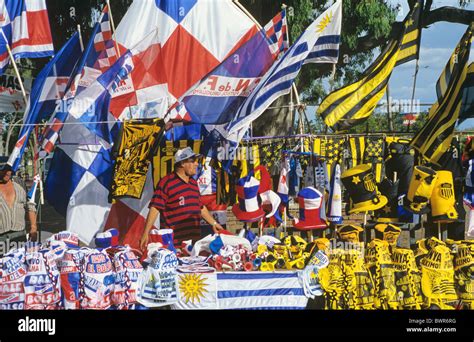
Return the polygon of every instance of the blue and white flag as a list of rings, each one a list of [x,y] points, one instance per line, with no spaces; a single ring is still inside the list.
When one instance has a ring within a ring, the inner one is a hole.
[[[90,131],[98,136],[111,145],[118,126],[118,120],[110,111],[110,103],[116,92],[121,91],[121,88],[126,88],[130,82],[129,75],[136,67],[144,73],[149,72],[147,63],[143,63],[143,58],[147,58],[158,61],[161,56],[161,47],[157,40],[157,30],[154,30],[142,41],[132,49],[127,51],[104,73],[97,78],[86,88],[77,94],[72,104],[69,114],[74,118],[83,123]]]
[[[61,104],[51,118],[49,125],[44,129],[39,141],[43,150],[47,153],[51,153],[54,148],[60,133],[68,117],[68,110],[75,96],[79,94],[108,69],[117,60],[117,54],[115,45],[112,39],[111,27],[108,6],[105,6],[100,18],[95,25],[91,35],[91,39],[85,49],[80,60],[77,64],[73,79],[69,86]]]
[[[334,47],[340,45],[332,43],[340,40],[334,36],[340,36],[342,13],[342,0],[338,0],[312,23],[278,62],[275,63],[272,67],[265,75],[249,97],[246,100],[239,109],[235,117],[228,127],[231,134],[248,127],[250,123],[259,117],[278,97],[289,93],[294,81],[301,69],[303,64],[310,61],[309,58],[321,62],[324,57],[334,57]],[[320,46],[324,46],[329,43],[328,49],[318,47],[318,42],[320,39],[324,43]]]
[[[26,109],[22,128],[20,132],[18,140],[8,162],[15,171],[18,169],[24,150],[27,145],[29,137],[34,128],[34,125],[49,117],[55,111],[58,101],[62,100],[76,65],[81,55],[81,50],[78,32],[76,32],[48,64],[43,69],[39,74],[34,82],[29,101]]]
[[[281,271],[283,272],[239,272],[217,273],[217,287],[218,309],[269,309],[292,310],[305,309],[308,301],[301,283],[297,272]]]

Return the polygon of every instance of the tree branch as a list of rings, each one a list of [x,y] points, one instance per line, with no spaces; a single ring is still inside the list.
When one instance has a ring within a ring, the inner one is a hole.
[[[423,26],[426,27],[437,22],[445,22],[458,23],[468,25],[474,21],[474,11],[461,9],[453,7],[445,6],[447,7],[441,7],[429,12],[426,14],[424,14]]]
[[[453,7],[445,6],[423,14],[423,27],[425,28],[437,22],[445,22],[458,23],[468,25],[474,21],[474,11],[461,9]],[[375,38],[367,35],[357,39],[357,48],[351,51],[345,51],[345,53],[360,53],[369,51],[386,43],[387,39],[395,38],[399,36],[402,29],[402,22],[395,22],[388,38],[386,37]],[[432,1],[428,1],[425,8],[431,8]]]

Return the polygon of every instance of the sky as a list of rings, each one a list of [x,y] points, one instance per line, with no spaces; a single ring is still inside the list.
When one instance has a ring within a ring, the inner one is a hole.
[[[415,100],[417,100],[422,104],[426,103],[431,104],[436,101],[436,82],[456,46],[466,29],[466,25],[443,22],[438,22],[422,30],[419,69],[415,93]],[[411,61],[395,68],[389,82],[390,96],[393,100],[410,101],[412,96],[413,84],[413,78],[415,71],[416,61]],[[395,6],[399,3],[402,7],[402,11],[398,14],[397,21],[402,21],[410,9],[406,0],[391,0],[388,2]],[[458,0],[434,0],[432,10],[439,7],[448,6],[459,7]],[[463,123],[459,128],[474,127],[474,118]],[[316,107],[312,107],[308,110],[312,118],[315,114]],[[472,47],[470,57],[470,62],[474,62],[474,47]],[[474,10],[474,2],[467,5],[464,9]],[[421,110],[426,110],[430,107],[422,107]]]

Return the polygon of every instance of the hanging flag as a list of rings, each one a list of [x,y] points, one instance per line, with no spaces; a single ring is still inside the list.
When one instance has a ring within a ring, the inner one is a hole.
[[[342,190],[341,173],[341,169],[339,164],[335,164],[334,167],[331,178],[330,185],[327,214],[327,220],[336,224],[342,224],[343,220],[342,211]]]
[[[363,74],[360,80],[330,93],[322,102],[317,111],[317,112],[324,120],[325,124],[335,131],[341,131],[346,130],[365,121],[371,115],[380,99],[383,97],[390,77],[394,67],[406,61],[405,57],[410,58],[408,51],[409,45],[407,41],[413,36],[413,25],[418,22],[420,13],[418,2],[407,16],[403,23],[404,29],[399,39],[390,41],[384,50]],[[403,60],[399,60],[400,52],[403,47],[405,48]]]
[[[422,15],[424,3],[424,0],[417,0],[412,10],[413,13],[409,20],[404,22],[404,34],[401,42],[400,51],[398,55],[398,59],[395,66],[397,66],[418,58],[419,58],[419,54],[422,28]]]
[[[1,11],[0,18],[0,29],[6,37],[7,43],[10,47],[14,58],[38,58],[52,56],[54,51],[46,4],[46,0],[0,0],[0,7]],[[0,74],[4,73],[10,62],[10,58],[2,35],[0,34],[0,65]]]
[[[472,37],[472,26],[469,26],[449,59],[448,65],[453,64],[453,68],[451,71],[451,77],[442,98],[431,108],[428,120],[425,124],[412,140],[411,145],[428,161],[432,163],[437,163],[439,159],[450,147],[456,122],[459,116],[462,105],[463,93],[463,85],[466,78]],[[457,61],[452,64],[451,60]]]
[[[351,160],[350,168],[354,167],[358,165],[363,164],[365,149],[365,137],[361,136],[359,137],[349,137],[349,142],[350,162]]]
[[[87,88],[117,60],[118,56],[112,36],[109,11],[108,7],[106,4],[98,21],[95,25],[89,42],[83,53],[74,73],[75,77],[70,84],[61,104],[57,109],[50,121],[43,131],[40,137],[40,141],[43,150],[47,153],[51,153],[54,147],[65,122],[68,118],[68,112],[71,104],[75,96],[79,94]],[[70,123],[75,123],[73,118]]]
[[[217,273],[217,287],[218,309],[260,309],[301,310],[306,308],[308,300],[304,293],[303,287],[298,278],[298,272],[235,272]]]
[[[166,74],[170,76],[166,87],[162,85],[144,77],[137,71],[132,72],[128,87],[117,93],[117,97],[112,100],[110,108],[115,117],[127,116],[128,108],[164,97],[169,98],[172,104],[253,36],[257,30],[255,25],[249,17],[244,13],[230,0],[163,0],[149,1],[135,0],[123,18],[116,31],[116,38],[122,50],[130,49],[145,38],[152,31],[158,27],[158,41],[161,45],[163,52],[163,63]]]
[[[28,202],[31,203],[36,204],[35,200],[36,196],[36,193],[41,181],[41,179],[39,175],[35,175],[33,179],[33,184],[29,191],[27,195]]]
[[[282,33],[287,31],[284,10],[277,15],[261,30],[255,33],[252,38],[234,52],[204,78],[192,89],[188,92],[181,102],[184,106],[193,123],[208,124],[220,124],[229,123],[235,115],[236,108],[240,106],[251,93],[259,82],[261,77],[270,67],[288,44]],[[182,106],[177,108],[183,110]]]
[[[293,83],[305,61],[308,57],[318,40],[327,36],[340,35],[341,22],[342,18],[342,1],[338,1],[317,18],[303,33],[281,59],[274,64],[262,79],[251,94],[240,107],[228,128],[230,134],[245,130],[249,127],[250,123],[259,117],[270,105],[275,100],[280,96],[289,93]]]
[[[466,78],[463,85],[462,92],[462,103],[459,118],[459,124],[465,120],[474,117],[474,63],[471,63],[468,68]]]
[[[113,142],[111,133],[117,126],[117,120],[109,111],[109,105],[112,98],[119,91],[123,88],[126,88],[129,81],[128,75],[135,69],[144,77],[153,79],[157,82],[166,83],[166,75],[163,68],[161,57],[161,47],[157,40],[157,30],[155,30],[134,48],[124,53],[117,62],[112,65],[105,73],[101,75],[91,84],[76,96],[69,111],[70,115],[81,122],[92,132],[110,144]]]
[[[16,172],[18,168],[30,135],[34,128],[34,125],[49,117],[55,110],[57,104],[63,97],[69,81],[77,63],[81,55],[81,51],[78,32],[76,32],[63,47],[43,69],[35,79],[23,121],[24,126],[21,128],[18,140],[8,162]]]
[[[25,104],[18,77],[11,75],[4,74],[0,76],[0,113],[12,113],[23,112],[25,109]],[[22,78],[25,91],[27,96],[29,96],[31,89],[32,80],[28,78],[29,79]]]
[[[117,154],[114,170],[113,180],[111,190],[111,196],[116,199],[120,197],[127,196],[136,198],[140,198],[142,194],[151,160],[150,154],[154,149],[155,144],[163,133],[164,123],[162,119],[149,119],[147,120],[132,120],[124,122]]]

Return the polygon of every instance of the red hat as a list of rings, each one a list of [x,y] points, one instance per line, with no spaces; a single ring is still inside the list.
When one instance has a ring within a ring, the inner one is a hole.
[[[260,165],[256,167],[255,166],[254,173],[256,177],[260,182],[259,190],[258,193],[261,194],[266,192],[270,190],[272,190],[272,181],[271,176],[266,167],[262,165]]]
[[[258,198],[258,194],[260,183],[257,179],[251,176],[246,176],[246,177],[239,179],[236,186],[236,190],[238,197],[238,203],[232,207],[232,211],[238,220],[245,222],[253,222],[257,221],[265,215],[265,213],[260,206]]]
[[[294,221],[294,225],[295,229],[304,230],[320,229],[328,227],[325,221],[321,219],[320,215],[320,211],[323,198],[323,194],[316,189],[312,187],[308,187],[303,189],[298,193],[299,215],[299,219],[295,218]]]

